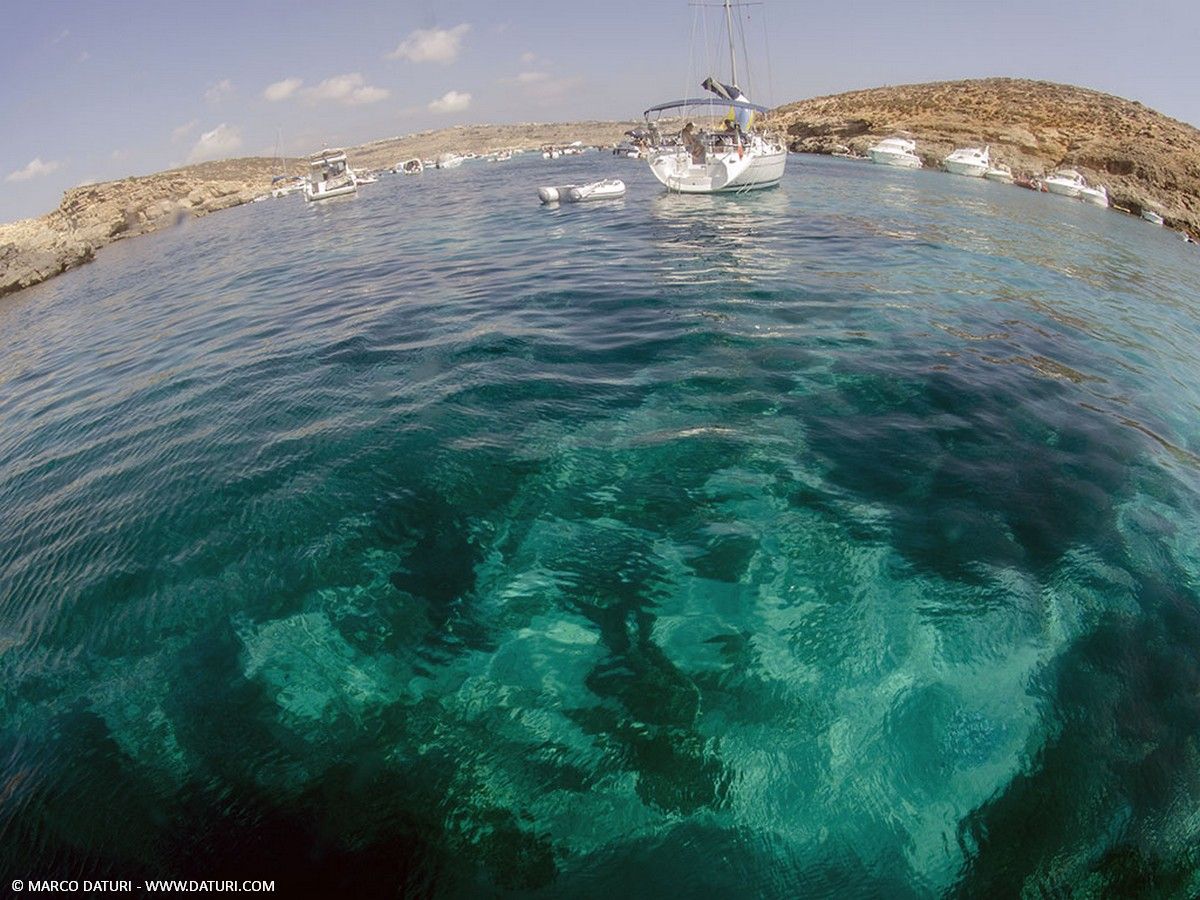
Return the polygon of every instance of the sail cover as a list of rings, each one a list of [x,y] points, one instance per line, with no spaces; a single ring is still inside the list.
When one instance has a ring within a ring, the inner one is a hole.
[[[733,101],[747,102],[747,99],[736,85],[728,85],[717,81],[710,76],[701,83],[701,87],[726,100]],[[749,129],[753,116],[753,110],[744,107],[732,105],[727,118],[733,119],[742,130]]]

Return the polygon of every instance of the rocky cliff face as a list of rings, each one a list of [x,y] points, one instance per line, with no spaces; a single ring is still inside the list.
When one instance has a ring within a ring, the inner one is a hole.
[[[846,148],[862,152],[876,140],[904,131],[915,140],[927,166],[937,166],[955,147],[990,145],[993,158],[1009,164],[1018,175],[1037,176],[1067,165],[1079,169],[1090,180],[1107,186],[1113,203],[1138,214],[1147,207],[1162,214],[1170,226],[1200,235],[1200,130],[1130,101],[1083,88],[1038,81],[999,78],[884,87],[816,98],[780,107],[774,114],[786,129],[794,151],[832,153]]]
[[[275,160],[251,158],[207,163],[150,175],[78,187],[67,191],[57,209],[45,216],[0,226],[0,295],[38,282],[92,259],[97,249],[112,241],[152,231],[188,216],[198,216],[243,203],[268,190],[279,165]],[[299,161],[284,161],[289,174],[301,171]]]

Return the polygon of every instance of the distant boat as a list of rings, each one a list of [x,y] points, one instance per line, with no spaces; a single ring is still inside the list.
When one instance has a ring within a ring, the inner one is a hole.
[[[357,185],[376,183],[378,180],[377,176],[370,172],[355,172],[353,173],[355,181]]]
[[[1148,222],[1158,226],[1164,226],[1164,218],[1158,213],[1148,209],[1143,209],[1141,213],[1141,218]]]
[[[449,169],[458,167],[464,162],[463,157],[456,154],[447,152],[438,156],[436,160],[436,168],[441,169]]]
[[[305,201],[317,201],[356,193],[357,186],[353,172],[349,169],[345,152],[341,150],[327,149],[310,157],[308,178],[304,186]]]
[[[943,166],[949,173],[972,177],[983,177],[990,168],[990,158],[989,147],[985,146],[984,148],[967,148],[957,149],[946,157],[943,161]]]
[[[404,162],[398,169],[402,174],[409,175],[416,175],[421,174],[424,168],[422,161],[418,158],[413,158]]]
[[[867,149],[867,153],[873,163],[896,167],[916,169],[922,168],[922,161],[916,154],[916,142],[910,139],[899,137],[892,137],[881,141]]]
[[[562,151],[555,147],[548,146],[542,148],[542,155],[543,159],[559,159],[562,155]]]
[[[1077,171],[1072,169],[1057,170],[1046,178],[1041,179],[1042,186],[1047,192],[1078,199],[1081,190],[1087,186],[1085,178]]]
[[[1008,165],[1001,163],[992,163],[984,174],[984,178],[993,181],[1006,184],[1013,184],[1015,180],[1011,169]]]

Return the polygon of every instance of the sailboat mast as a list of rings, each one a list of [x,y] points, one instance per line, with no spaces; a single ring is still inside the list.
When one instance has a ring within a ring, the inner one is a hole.
[[[737,88],[736,63],[735,47],[732,24],[731,7],[731,0],[724,0],[724,4],[727,23],[727,28],[731,65],[731,85]]]

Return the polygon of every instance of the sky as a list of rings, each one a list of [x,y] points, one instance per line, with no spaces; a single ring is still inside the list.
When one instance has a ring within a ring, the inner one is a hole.
[[[653,103],[694,94],[708,67],[727,76],[721,11],[678,0],[340,0],[332,3],[198,0],[48,0],[6,6],[6,47],[0,59],[0,223],[48,212],[67,188],[219,157],[305,153],[457,124],[636,118]],[[877,85],[989,76],[1031,77],[1075,84],[1134,99],[1178,119],[1200,125],[1200,4],[1197,0],[988,2],[968,0],[840,0],[766,0],[739,10],[751,72],[738,78],[752,100],[769,105]]]

